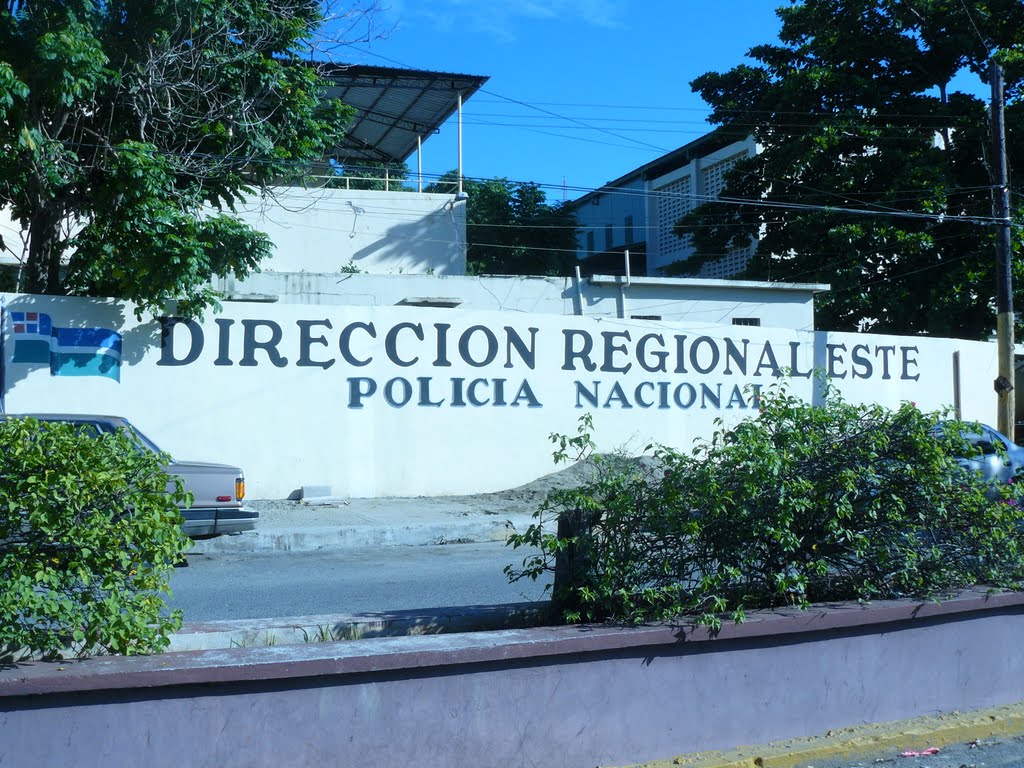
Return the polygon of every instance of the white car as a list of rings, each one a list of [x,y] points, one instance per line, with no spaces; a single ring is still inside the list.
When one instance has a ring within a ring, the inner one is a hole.
[[[232,465],[173,460],[164,468],[168,473],[180,477],[186,489],[193,497],[192,506],[179,508],[184,521],[182,527],[187,536],[194,538],[205,538],[226,534],[233,534],[255,529],[260,514],[243,506],[245,491],[245,479],[241,469]],[[0,418],[32,418],[42,422],[57,422],[75,425],[81,430],[97,436],[125,429],[130,433],[141,450],[162,453],[160,449],[125,418],[116,416],[40,413],[0,415]]]

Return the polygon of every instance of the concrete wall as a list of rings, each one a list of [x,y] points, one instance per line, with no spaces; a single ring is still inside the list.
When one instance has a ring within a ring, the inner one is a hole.
[[[377,274],[417,274],[460,275],[466,272],[465,222],[467,204],[453,195],[420,193],[284,187],[273,190],[272,196],[265,198],[254,196],[239,204],[237,211],[241,219],[269,236],[274,245],[272,256],[260,264],[263,270],[274,273],[331,273],[337,278],[346,268]],[[16,251],[21,240],[21,227],[11,221],[8,210],[0,208],[0,235],[9,249]],[[6,251],[0,253],[0,264],[17,264],[19,259]]]
[[[435,495],[493,491],[517,486],[553,470],[549,434],[575,432],[580,415],[592,412],[599,448],[640,453],[651,440],[688,451],[696,438],[709,437],[719,417],[729,424],[756,413],[756,392],[792,368],[792,390],[810,400],[819,396],[810,372],[824,369],[850,400],[896,405],[908,399],[926,410],[944,407],[953,401],[953,353],[959,351],[964,417],[991,422],[996,400],[990,389],[996,365],[995,345],[983,343],[625,319],[396,307],[229,303],[222,313],[191,324],[174,317],[138,322],[130,305],[111,300],[5,295],[5,406],[8,413],[45,412],[121,414],[176,458],[237,463],[246,471],[250,497],[284,497],[306,485],[330,485],[336,495],[356,497]],[[114,332],[121,350],[98,353],[92,364],[49,351],[50,331],[23,322],[40,312],[53,328],[101,328]],[[43,338],[42,357],[27,354]]]
[[[282,273],[338,273],[349,267],[376,274],[465,274],[466,264],[465,239],[466,203],[453,195],[315,188],[280,188],[267,200],[251,198],[237,209],[240,217],[255,228],[266,233],[274,244],[273,256],[260,265],[264,271]]]
[[[814,294],[828,289],[827,285],[768,283],[732,280],[626,277],[594,275],[584,281],[584,313],[589,316],[596,315],[629,319],[643,318],[682,323],[729,325],[749,323],[767,327],[806,331],[814,328]]]
[[[330,765],[507,768],[546,766],[568,768],[631,764],[691,752],[818,734],[834,728],[1006,704],[1024,699],[1024,657],[1017,651],[1024,626],[1024,595],[967,594],[945,603],[893,602],[752,613],[743,625],[726,624],[716,638],[690,627],[560,627],[199,652],[28,665],[0,671],[0,766],[193,766],[200,767]]]
[[[828,289],[825,285],[632,277],[592,275],[578,282],[572,277],[505,276],[460,276],[287,273],[261,272],[240,282],[230,278],[218,281],[216,286],[228,300],[370,307],[422,304],[426,302],[471,311],[496,311],[551,315],[631,318],[638,316],[676,322],[729,325],[738,318],[755,319],[763,326],[807,331],[814,326],[814,293]]]

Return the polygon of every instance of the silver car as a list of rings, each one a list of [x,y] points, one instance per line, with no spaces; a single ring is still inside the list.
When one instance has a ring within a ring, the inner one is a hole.
[[[1024,447],[1019,446],[998,430],[984,424],[972,425],[971,431],[962,432],[962,437],[977,450],[972,456],[958,458],[959,463],[967,469],[977,472],[988,480],[1003,483],[1013,482],[1017,473],[1024,468]],[[973,426],[979,428],[975,431]]]
[[[232,465],[172,460],[165,468],[168,473],[180,477],[186,490],[193,495],[192,506],[179,509],[183,519],[183,531],[192,538],[204,538],[253,530],[260,514],[243,506],[245,491],[245,479],[241,469]],[[42,422],[55,422],[71,424],[83,431],[97,436],[125,429],[131,434],[140,449],[157,453],[162,452],[157,445],[138,430],[125,418],[116,416],[38,413],[0,415],[0,418],[32,418]]]

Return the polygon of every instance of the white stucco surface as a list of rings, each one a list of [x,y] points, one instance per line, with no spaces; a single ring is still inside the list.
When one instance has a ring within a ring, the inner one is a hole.
[[[996,367],[995,345],[971,342],[627,320],[394,307],[233,304],[193,326],[167,322],[163,350],[160,321],[137,322],[132,307],[121,302],[7,294],[5,298],[5,405],[8,413],[50,411],[124,415],[175,457],[240,464],[245,469],[252,497],[284,497],[304,485],[328,484],[335,495],[361,497],[472,493],[510,488],[552,471],[550,433],[575,433],[578,417],[592,412],[599,447],[640,453],[653,440],[687,450],[695,438],[709,436],[718,416],[728,423],[754,414],[748,384],[768,386],[782,368],[794,366],[799,375],[823,367],[850,399],[895,405],[907,399],[928,410],[949,405],[953,398],[953,351],[960,351],[965,417],[991,421],[995,410],[990,384]],[[13,334],[12,319],[20,312],[46,313],[54,327],[97,327],[117,331],[123,344],[119,377],[54,374],[47,363],[12,362],[20,337]],[[791,386],[806,397],[815,397],[811,379],[796,377]]]
[[[394,191],[390,192],[316,188],[282,187],[273,189],[267,197],[252,195],[237,205],[236,214],[252,227],[267,234],[273,243],[273,254],[261,263],[261,268],[270,273],[329,273],[339,276],[347,269],[376,274],[410,274],[463,275],[466,270],[465,230],[466,202],[452,195]],[[0,251],[0,264],[17,265],[23,256],[23,233],[19,224],[11,220],[9,209],[0,208],[0,234],[8,250]]]
[[[216,281],[214,287],[232,300],[328,305],[371,306],[381,307],[429,303],[465,311],[493,311],[633,319],[640,318],[728,325],[739,319],[756,320],[762,326],[808,330],[814,326],[814,295],[829,288],[825,285],[665,278],[606,276],[596,275],[577,281],[572,277],[508,276],[466,276],[411,274],[330,274],[261,272],[240,281],[230,278]]]
[[[237,208],[240,218],[269,236],[274,245],[274,254],[260,265],[264,271],[282,273],[337,273],[348,267],[379,274],[421,273],[444,274],[465,274],[465,201],[446,194],[291,187],[274,189],[270,198],[251,197]]]

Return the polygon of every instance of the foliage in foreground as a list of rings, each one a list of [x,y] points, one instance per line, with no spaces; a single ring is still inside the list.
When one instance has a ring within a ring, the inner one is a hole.
[[[99,650],[125,654],[155,652],[166,648],[170,634],[181,626],[180,612],[166,612],[165,601],[171,569],[187,547],[176,502],[187,499],[182,489],[162,468],[167,457],[138,449],[127,433],[91,437],[66,424],[42,424],[32,419],[0,420],[0,647],[23,648],[45,656],[68,650],[81,655]]]
[[[203,0],[68,0],[64,2],[11,2],[0,4],[0,201],[24,232],[23,248],[8,237],[0,245],[21,261],[19,289],[33,293],[115,296],[137,302],[141,311],[162,312],[166,300],[179,300],[178,314],[196,314],[217,301],[207,282],[218,276],[246,277],[272,249],[268,237],[245,224],[233,212],[237,201],[254,192],[300,179],[339,144],[354,110],[326,96],[326,67],[311,63],[313,42],[320,40],[333,0],[254,0],[226,3]],[[372,17],[371,9],[355,4],[345,14],[353,27]]]
[[[597,468],[594,479],[581,487],[551,492],[526,531],[512,533],[509,545],[539,547],[540,553],[504,570],[512,581],[554,573],[553,609],[568,621],[640,621],[670,619],[687,613],[701,624],[717,627],[725,616],[741,622],[746,610],[826,601],[932,597],[965,586],[1017,587],[1024,576],[1024,553],[1017,539],[1022,518],[1017,485],[994,487],[960,467],[955,457],[978,451],[961,437],[962,424],[946,422],[907,403],[895,411],[876,405],[851,405],[829,388],[821,405],[811,405],[779,388],[762,397],[759,417],[722,429],[687,455],[657,446],[652,463],[593,453],[590,416],[582,417],[576,437],[554,435],[556,461],[589,458]]]

